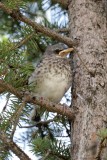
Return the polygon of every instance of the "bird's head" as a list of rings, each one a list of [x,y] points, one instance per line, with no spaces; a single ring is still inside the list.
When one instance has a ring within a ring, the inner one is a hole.
[[[45,54],[52,56],[51,55],[53,54],[58,57],[66,57],[72,50],[73,52],[73,48],[69,48],[64,44],[59,43],[51,46],[48,46],[45,52]]]

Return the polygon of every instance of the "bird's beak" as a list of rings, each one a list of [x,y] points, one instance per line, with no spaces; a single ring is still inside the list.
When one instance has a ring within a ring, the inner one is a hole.
[[[75,49],[72,48],[69,48],[65,49],[59,52],[59,56],[64,57],[68,55],[68,53],[69,53]]]

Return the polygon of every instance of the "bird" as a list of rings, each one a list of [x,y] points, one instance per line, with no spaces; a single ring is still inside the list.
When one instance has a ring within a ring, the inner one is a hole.
[[[30,77],[29,80],[29,85],[30,85],[32,89],[31,91],[31,95],[34,97],[38,95],[41,97],[48,99],[50,101],[58,104],[61,100],[64,95],[70,87],[71,86],[72,78],[71,60],[68,57],[67,59],[68,52],[69,54],[72,50],[73,52],[73,48],[68,48],[65,44],[59,43],[58,44],[52,45],[47,47],[44,54],[43,55],[42,59],[40,60],[36,66],[34,71]],[[31,120],[36,122],[40,121],[41,112],[43,113],[45,111],[40,111],[43,110],[38,106],[34,106],[34,108],[32,111],[31,116]]]

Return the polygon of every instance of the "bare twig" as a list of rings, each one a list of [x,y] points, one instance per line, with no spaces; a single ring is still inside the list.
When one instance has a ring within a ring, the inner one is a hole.
[[[19,108],[18,109],[14,116],[12,118],[12,122],[14,117],[13,129],[11,133],[11,137],[9,138],[13,139],[14,134],[16,130],[17,125],[19,121],[20,115],[22,111],[25,106],[26,103],[25,102],[24,100],[23,102]]]
[[[99,160],[101,159],[101,154],[103,150],[103,149],[107,147],[107,142],[105,142],[107,139],[107,137],[106,137],[102,139],[99,145],[98,153],[97,154],[96,159]]]
[[[5,111],[10,98],[10,92],[7,96],[7,99],[5,104],[3,108],[1,113],[3,113]]]
[[[51,151],[53,150],[48,150],[44,158],[40,159],[42,160],[46,160],[47,159],[49,155],[54,156],[56,156],[58,159],[63,160],[67,160],[68,157],[64,156],[57,152]]]
[[[94,75],[94,71],[90,70],[87,66],[82,59],[80,54],[78,52],[76,48],[74,48],[75,51],[82,64],[85,68],[89,74],[93,76]]]
[[[46,121],[40,121],[35,124],[37,125],[46,125],[56,120],[58,116],[56,116],[52,119],[50,119]]]
[[[50,154],[51,152],[52,151],[48,150],[45,156],[42,160],[46,160]]]
[[[52,119],[50,119],[46,121],[40,121],[34,124],[35,125],[25,126],[19,126],[19,128],[30,128],[34,127],[38,125],[43,126],[41,125],[46,125],[54,121],[55,121],[56,118],[60,116],[56,116]]]
[[[60,154],[61,153],[55,152],[51,150],[49,153],[51,156],[57,156],[55,157],[61,160],[67,160],[69,158],[65,156]],[[48,156],[49,156],[49,155],[48,154]]]
[[[11,150],[15,155],[19,157],[20,160],[32,160],[27,156],[29,155],[25,154],[26,153],[22,151],[24,150],[21,150],[17,144],[7,137],[3,131],[0,131],[0,138],[5,146],[7,147],[7,149]]]
[[[77,51],[76,53],[78,56],[81,62],[88,72],[90,73],[90,71],[82,59],[79,53]]]
[[[39,24],[35,22],[34,22],[25,16],[22,15],[18,10],[14,10],[7,8],[4,4],[0,2],[0,8],[5,12],[11,16],[13,18],[18,21],[18,20],[23,22],[31,26],[32,26],[33,29],[46,35],[53,38],[54,39],[55,39],[66,44],[71,47],[78,44],[77,43],[77,42],[72,41],[71,38],[65,37],[67,36],[61,36],[63,35],[59,34],[56,32],[50,29]]]
[[[36,127],[36,124],[32,125],[26,126],[19,126],[19,128],[29,128]]]

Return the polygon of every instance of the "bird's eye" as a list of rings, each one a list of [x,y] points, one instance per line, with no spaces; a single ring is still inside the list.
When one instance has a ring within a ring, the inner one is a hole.
[[[56,49],[55,51],[56,55],[57,53],[58,55],[61,50],[60,49]]]

